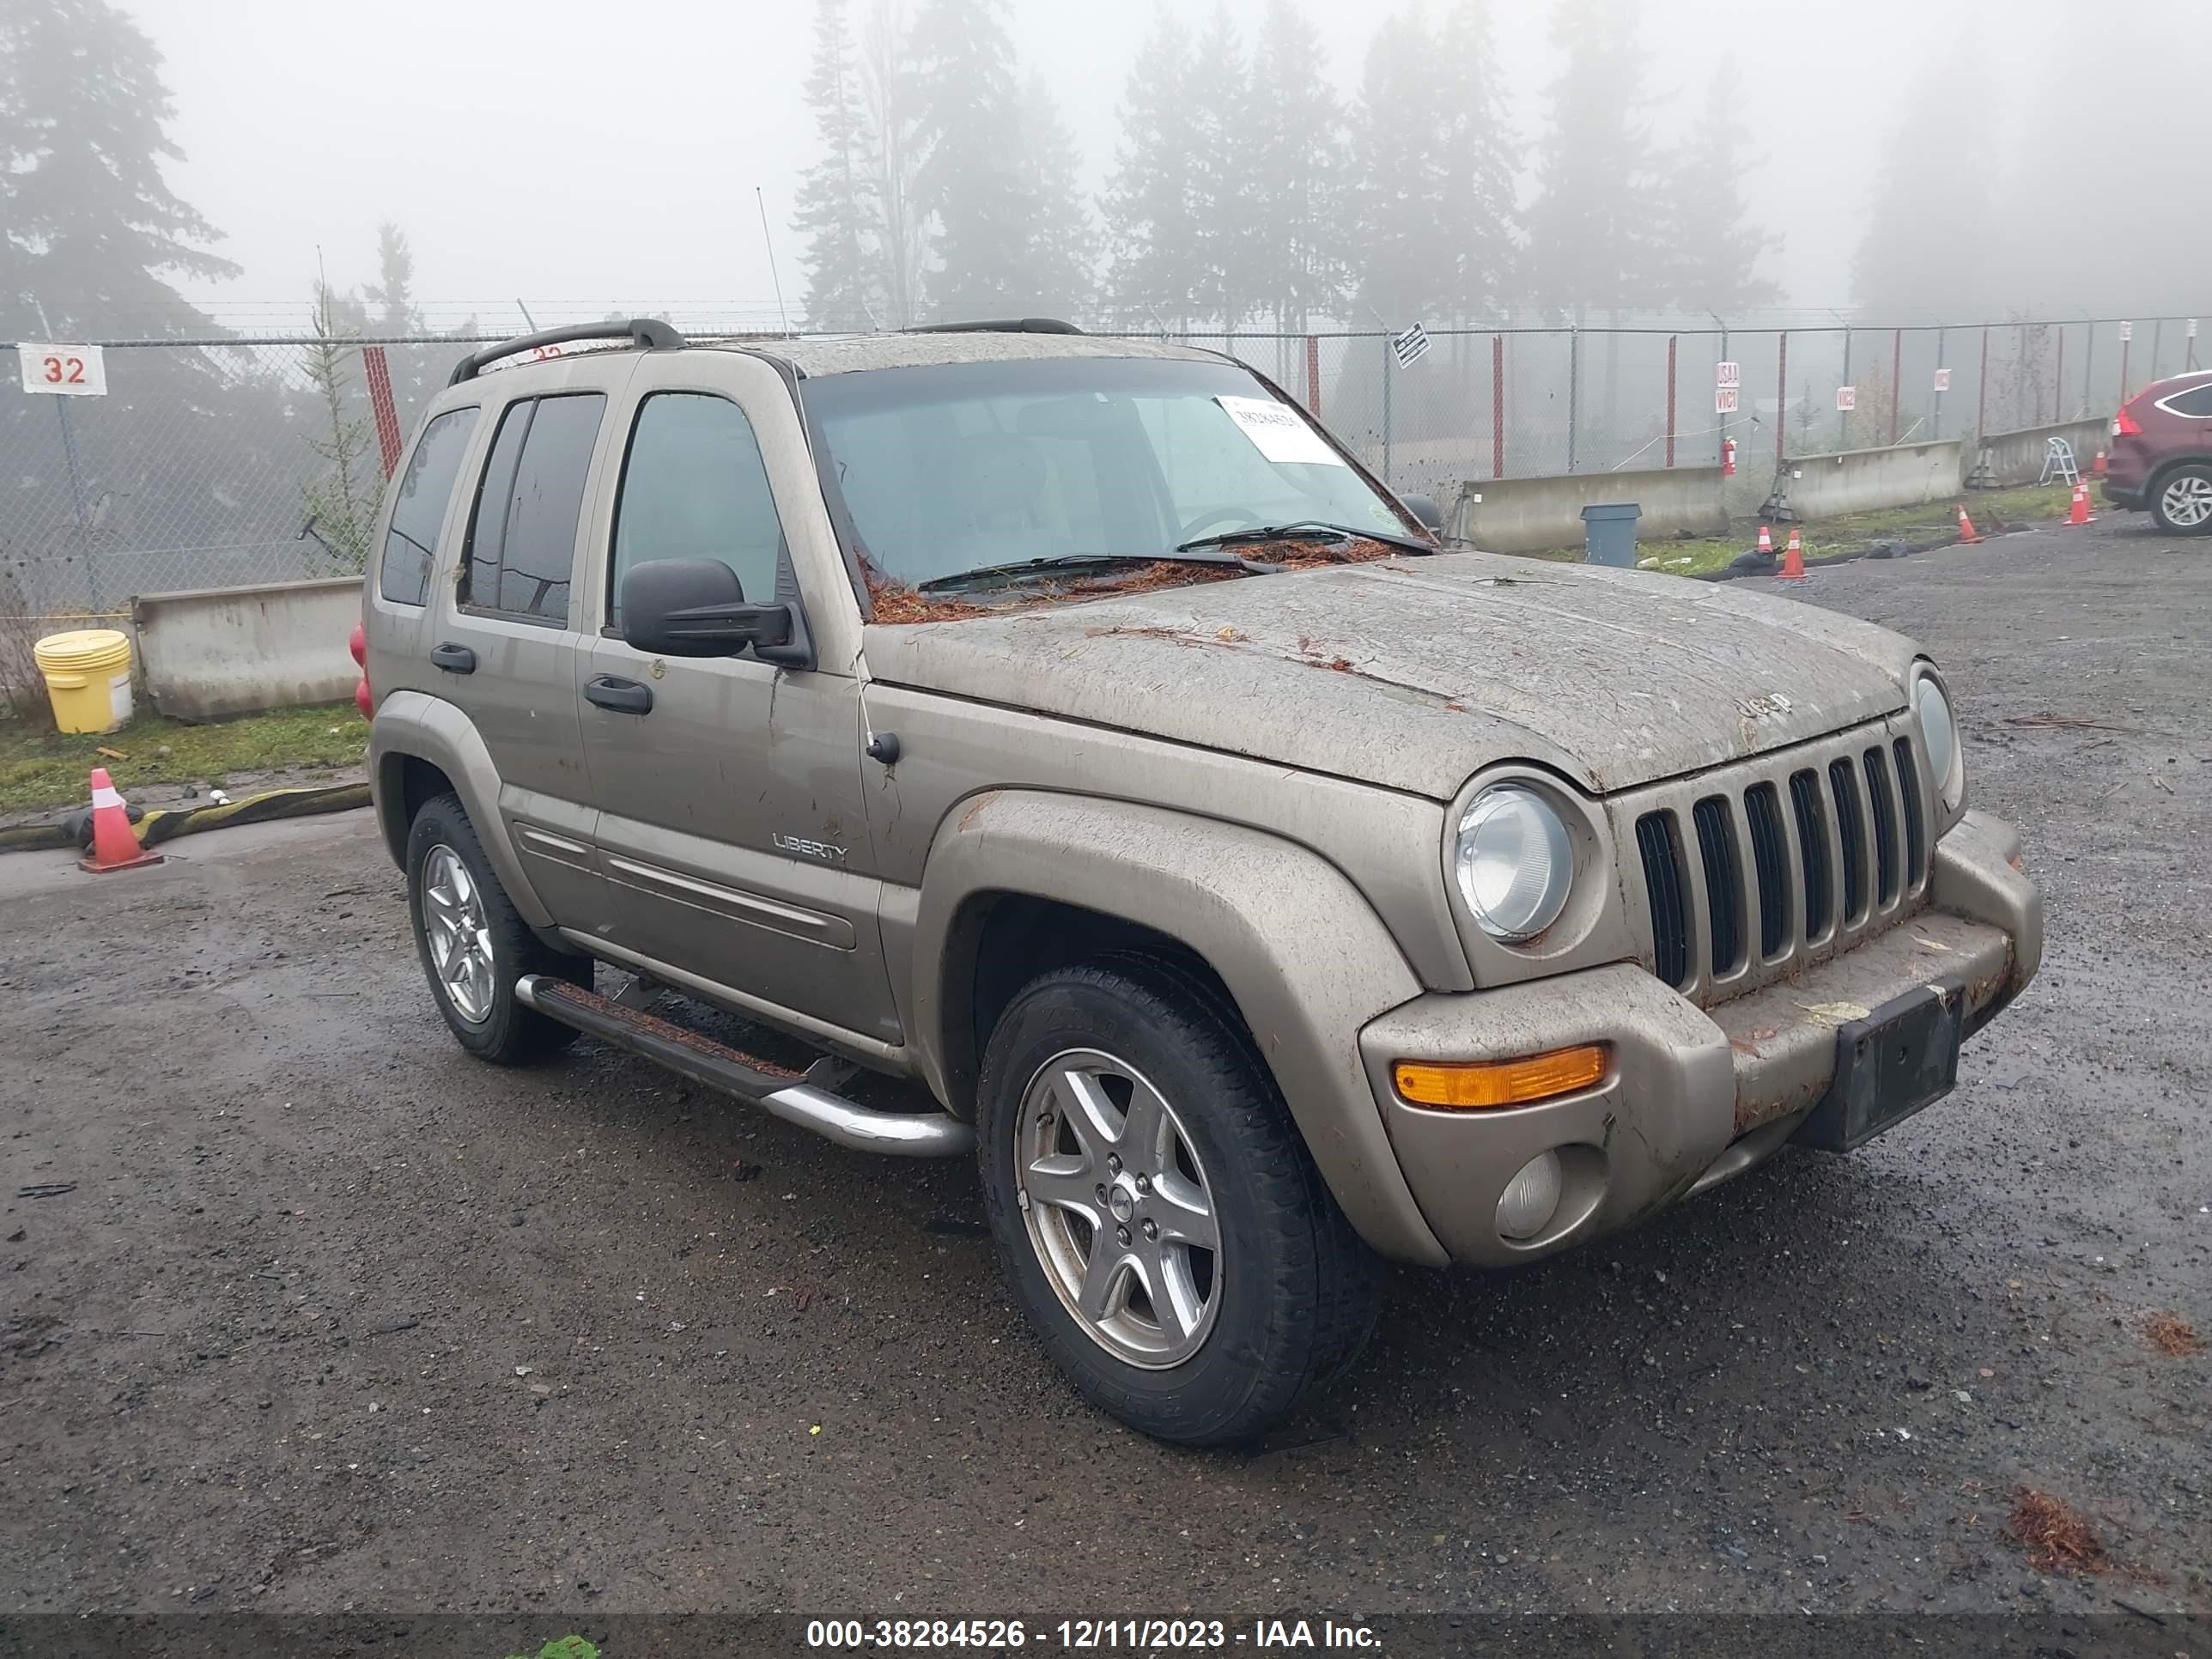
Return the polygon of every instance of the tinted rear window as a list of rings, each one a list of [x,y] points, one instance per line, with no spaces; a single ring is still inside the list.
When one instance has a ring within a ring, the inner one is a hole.
[[[2212,382],[2206,382],[2163,400],[2164,406],[2174,413],[2194,418],[2212,418]]]
[[[503,416],[479,492],[469,541],[461,603],[507,616],[557,626],[566,624],[575,552],[577,525],[591,458],[606,402],[604,395],[594,393],[547,398],[511,406]]]
[[[432,420],[421,434],[400,483],[382,554],[379,589],[381,598],[398,604],[425,605],[439,537],[467,443],[479,410],[470,407],[448,410]]]

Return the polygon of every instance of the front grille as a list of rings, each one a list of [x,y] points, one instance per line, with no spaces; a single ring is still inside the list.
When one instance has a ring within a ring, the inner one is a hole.
[[[1655,812],[1638,820],[1637,836],[1645,878],[1654,941],[1654,971],[1664,981],[1679,988],[1687,982],[1689,945],[1680,873],[1680,852],[1670,816]]]
[[[1866,841],[1855,775],[1849,758],[1840,758],[1829,763],[1828,773],[1842,871],[1843,921],[1849,925],[1863,916],[1866,890]]]
[[[1753,853],[1761,925],[1760,951],[1763,957],[1772,958],[1781,952],[1790,935],[1788,835],[1784,827],[1776,786],[1768,781],[1753,787],[1744,796],[1745,813]]]
[[[1929,836],[1916,757],[1910,741],[1856,732],[1802,746],[1778,765],[1749,762],[1626,797],[1614,808],[1618,834],[1632,824],[1641,867],[1654,974],[1693,997],[1710,1001],[1778,978],[1815,955],[1842,948],[1894,921],[1925,888]]]
[[[1714,796],[1697,801],[1692,813],[1703,867],[1709,917],[1709,944],[1711,969],[1716,976],[1733,972],[1742,961],[1744,896],[1735,853],[1731,804],[1726,797]]]

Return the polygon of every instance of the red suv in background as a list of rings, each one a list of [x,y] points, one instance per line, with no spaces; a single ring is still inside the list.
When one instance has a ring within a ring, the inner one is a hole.
[[[2212,370],[2156,381],[2124,404],[2112,427],[2113,440],[2102,491],[2108,501],[2123,508],[2149,511],[2160,530],[2177,534],[2212,534]]]

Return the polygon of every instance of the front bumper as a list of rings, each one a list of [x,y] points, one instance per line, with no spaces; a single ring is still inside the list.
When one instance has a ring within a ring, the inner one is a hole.
[[[1784,1143],[1828,1091],[1836,1072],[1838,1029],[1924,985],[1964,999],[1963,1029],[1974,1031],[2027,986],[2040,961],[2043,908],[2039,887],[2019,870],[2019,834],[1998,819],[1971,811],[1936,845],[1929,904],[1881,933],[1798,975],[1703,1010],[1635,963],[1624,963],[1471,994],[1428,994],[1382,1015],[1360,1031],[1361,1057],[1406,1180],[1429,1226],[1455,1261],[1490,1266],[1525,1261],[1606,1234],[1752,1166]],[[1390,1083],[1394,1061],[1501,1060],[1598,1041],[1613,1044],[1613,1064],[1605,1082],[1591,1091],[1528,1107],[1480,1113],[1437,1111],[1404,1103]],[[1547,1149],[1562,1159],[1562,1197],[1551,1221],[1534,1238],[1510,1241],[1494,1225],[1498,1200],[1515,1173]]]

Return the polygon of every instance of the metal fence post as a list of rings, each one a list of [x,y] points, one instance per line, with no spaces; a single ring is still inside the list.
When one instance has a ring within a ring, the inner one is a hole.
[[[1677,366],[1679,336],[1669,335],[1667,354],[1666,387],[1665,467],[1671,470],[1675,465],[1677,389]]]
[[[1989,374],[1990,329],[1985,325],[1982,331],[1980,362],[1975,433],[1975,441],[1978,451],[1983,441],[1986,428],[1986,413]]]
[[[1502,478],[1505,476],[1506,454],[1504,425],[1505,389],[1505,341],[1503,333],[1492,336],[1492,477]]]
[[[1308,410],[1317,420],[1322,413],[1318,337],[1309,333],[1304,340]]]
[[[2061,323],[2057,327],[2057,365],[2054,383],[2052,410],[2054,422],[2063,422],[2065,419],[2064,412],[2065,326]]]
[[[1382,337],[1383,382],[1382,441],[1383,455],[1383,482],[1387,487],[1395,488],[1392,483],[1392,447],[1393,400],[1395,356],[1391,337],[1386,332]]]
[[[1942,434],[1942,414],[1943,393],[1939,389],[1932,392],[1931,438],[1940,441]],[[1937,331],[1937,354],[1936,367],[1939,373],[1946,367],[1947,331],[1946,327],[1939,326]]]
[[[2131,343],[2131,325],[2123,323],[2122,326],[2121,355],[2119,372],[2119,386],[2118,403],[2124,404],[2129,398],[2129,363]]]
[[[1728,419],[1717,419],[1717,447],[1719,464],[1725,467],[1727,463],[1729,427],[1733,422]],[[1729,331],[1726,323],[1716,316],[1715,319],[1719,325],[1719,347],[1716,363],[1728,362]]]
[[[1901,375],[1902,367],[1902,327],[1893,330],[1893,380],[1891,388],[1891,416],[1888,437],[1888,445],[1893,447],[1898,443],[1903,392]]]
[[[2092,320],[2085,323],[2085,357],[2083,397],[2078,407],[2085,418],[2093,406],[2095,323]]]
[[[1843,331],[1842,368],[1840,385],[1851,386],[1851,362],[1852,331],[1847,325]],[[1848,450],[1850,411],[1838,408],[1838,449]]]
[[[386,349],[382,345],[371,345],[362,348],[365,377],[369,392],[384,477],[388,482],[397,468],[402,448],[402,433],[394,398]]]
[[[52,398],[59,424],[77,539],[86,575],[90,608],[95,614],[102,610],[102,600],[76,447],[65,397],[56,396]]]
[[[2162,354],[2163,317],[2154,319],[2154,336],[2150,378],[2154,382],[2158,379]]]
[[[1778,331],[1778,404],[1776,429],[1776,461],[1778,468],[1786,456],[1787,422],[1787,404],[1786,385],[1789,333],[1786,330]]]
[[[1570,375],[1567,436],[1567,472],[1571,475],[1577,471],[1577,449],[1579,384],[1580,331],[1577,326],[1571,325],[1569,329],[1570,339]]]

